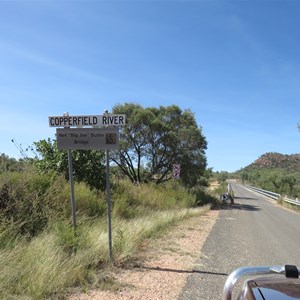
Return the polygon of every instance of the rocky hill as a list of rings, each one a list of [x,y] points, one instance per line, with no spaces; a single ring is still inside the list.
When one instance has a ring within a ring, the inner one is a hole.
[[[271,153],[267,153],[262,155],[250,165],[244,168],[244,170],[259,169],[283,169],[290,172],[299,172],[300,170],[300,154],[295,154],[289,155],[272,152]]]
[[[235,176],[243,182],[263,189],[291,197],[293,198],[300,197],[300,154],[295,154],[287,155],[273,152],[261,155],[260,157],[251,164],[235,173]]]

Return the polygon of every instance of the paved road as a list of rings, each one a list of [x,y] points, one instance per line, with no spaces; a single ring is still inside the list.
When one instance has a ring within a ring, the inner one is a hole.
[[[188,300],[200,299],[202,300],[221,299],[222,289],[228,274],[235,269],[242,266],[259,265],[277,265],[294,264],[300,266],[300,214],[284,209],[272,201],[266,198],[244,188],[236,184],[232,185],[236,197],[235,204],[230,208],[221,210],[219,217],[214,226],[202,249],[202,251],[194,269],[193,273],[189,275],[187,283],[180,298],[182,300]]]

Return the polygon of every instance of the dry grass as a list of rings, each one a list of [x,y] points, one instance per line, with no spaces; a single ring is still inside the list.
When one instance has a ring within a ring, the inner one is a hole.
[[[0,251],[0,263],[1,267],[0,278],[0,298],[5,299],[40,299],[54,296],[58,299],[63,298],[68,288],[79,286],[84,290],[92,287],[113,288],[120,286],[108,272],[110,267],[106,264],[108,257],[107,227],[104,219],[84,224],[79,220],[80,227],[75,236],[73,231],[65,228],[53,229],[38,236],[27,242],[18,243],[13,249]],[[170,226],[189,218],[203,214],[203,208],[196,209],[181,209],[169,211],[156,211],[149,215],[131,220],[113,219],[113,252],[115,264],[121,264],[126,261],[132,260],[139,252],[145,240],[150,240],[164,233]],[[178,253],[177,245],[172,252]],[[174,247],[169,244],[169,248]]]
[[[206,211],[199,215],[187,219],[173,227],[169,231],[153,240],[145,240],[134,265],[129,265],[125,268],[112,269],[111,274],[119,283],[120,289],[112,291],[105,291],[97,289],[92,290],[86,293],[77,292],[70,296],[68,300],[141,300],[155,299],[168,300],[178,299],[187,277],[190,272],[193,272],[195,260],[199,257],[201,248],[205,241],[218,215],[218,211]]]

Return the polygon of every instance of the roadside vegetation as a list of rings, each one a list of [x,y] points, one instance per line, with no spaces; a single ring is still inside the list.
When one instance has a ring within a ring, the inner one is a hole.
[[[112,157],[111,178],[113,260],[109,262],[105,189],[105,160],[104,153],[100,151],[72,151],[75,186],[77,225],[76,231],[72,226],[70,193],[66,152],[59,150],[55,140],[49,139],[36,142],[30,149],[34,155],[30,155],[20,147],[24,159],[16,160],[1,154],[0,180],[0,299],[64,299],[67,293],[75,288],[83,291],[93,288],[120,288],[111,276],[110,268],[128,264],[136,259],[144,241],[159,236],[172,225],[190,217],[200,215],[216,203],[215,191],[208,194],[207,189],[212,172],[206,169],[206,141],[191,112],[181,110],[176,106],[145,109],[138,105],[126,103],[115,107],[115,113],[125,113],[128,124],[121,131],[121,143],[119,151],[115,151]],[[172,177],[172,167],[175,163],[181,165],[181,179],[174,181]]]
[[[100,191],[92,190],[84,183],[75,183],[78,228],[74,231],[71,225],[71,212],[70,205],[69,184],[61,175],[41,175],[33,168],[29,168],[22,172],[7,172],[2,174],[0,178],[0,203],[1,207],[0,220],[0,299],[41,299],[53,297],[63,299],[68,291],[77,286],[83,291],[92,287],[109,288],[117,288],[116,284],[110,276],[108,270],[112,266],[108,260],[108,250],[105,195]],[[161,186],[146,184],[135,185],[127,180],[119,180],[112,184],[113,265],[121,265],[133,259],[137,254],[144,240],[154,238],[170,226],[189,217],[201,214],[210,207],[201,205],[210,201],[214,198],[208,196],[203,198],[204,192],[189,191],[179,185],[168,184]]]
[[[278,153],[266,153],[257,159],[256,161],[232,175],[233,176],[239,179],[243,182],[260,188],[278,193],[284,196],[287,196],[295,198],[300,196],[300,154],[286,155]]]

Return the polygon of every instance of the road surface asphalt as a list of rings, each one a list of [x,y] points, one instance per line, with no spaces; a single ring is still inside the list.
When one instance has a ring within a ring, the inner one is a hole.
[[[199,299],[204,300],[221,299],[223,287],[227,277],[233,270],[243,266],[263,266],[292,264],[300,266],[300,214],[286,209],[278,205],[275,201],[253,192],[238,184],[232,182],[232,186],[235,196],[235,204],[222,207],[219,216],[213,228],[204,245],[194,268],[194,272],[189,275],[186,285],[181,294],[180,300],[190,300]],[[241,288],[242,282],[236,288]]]

